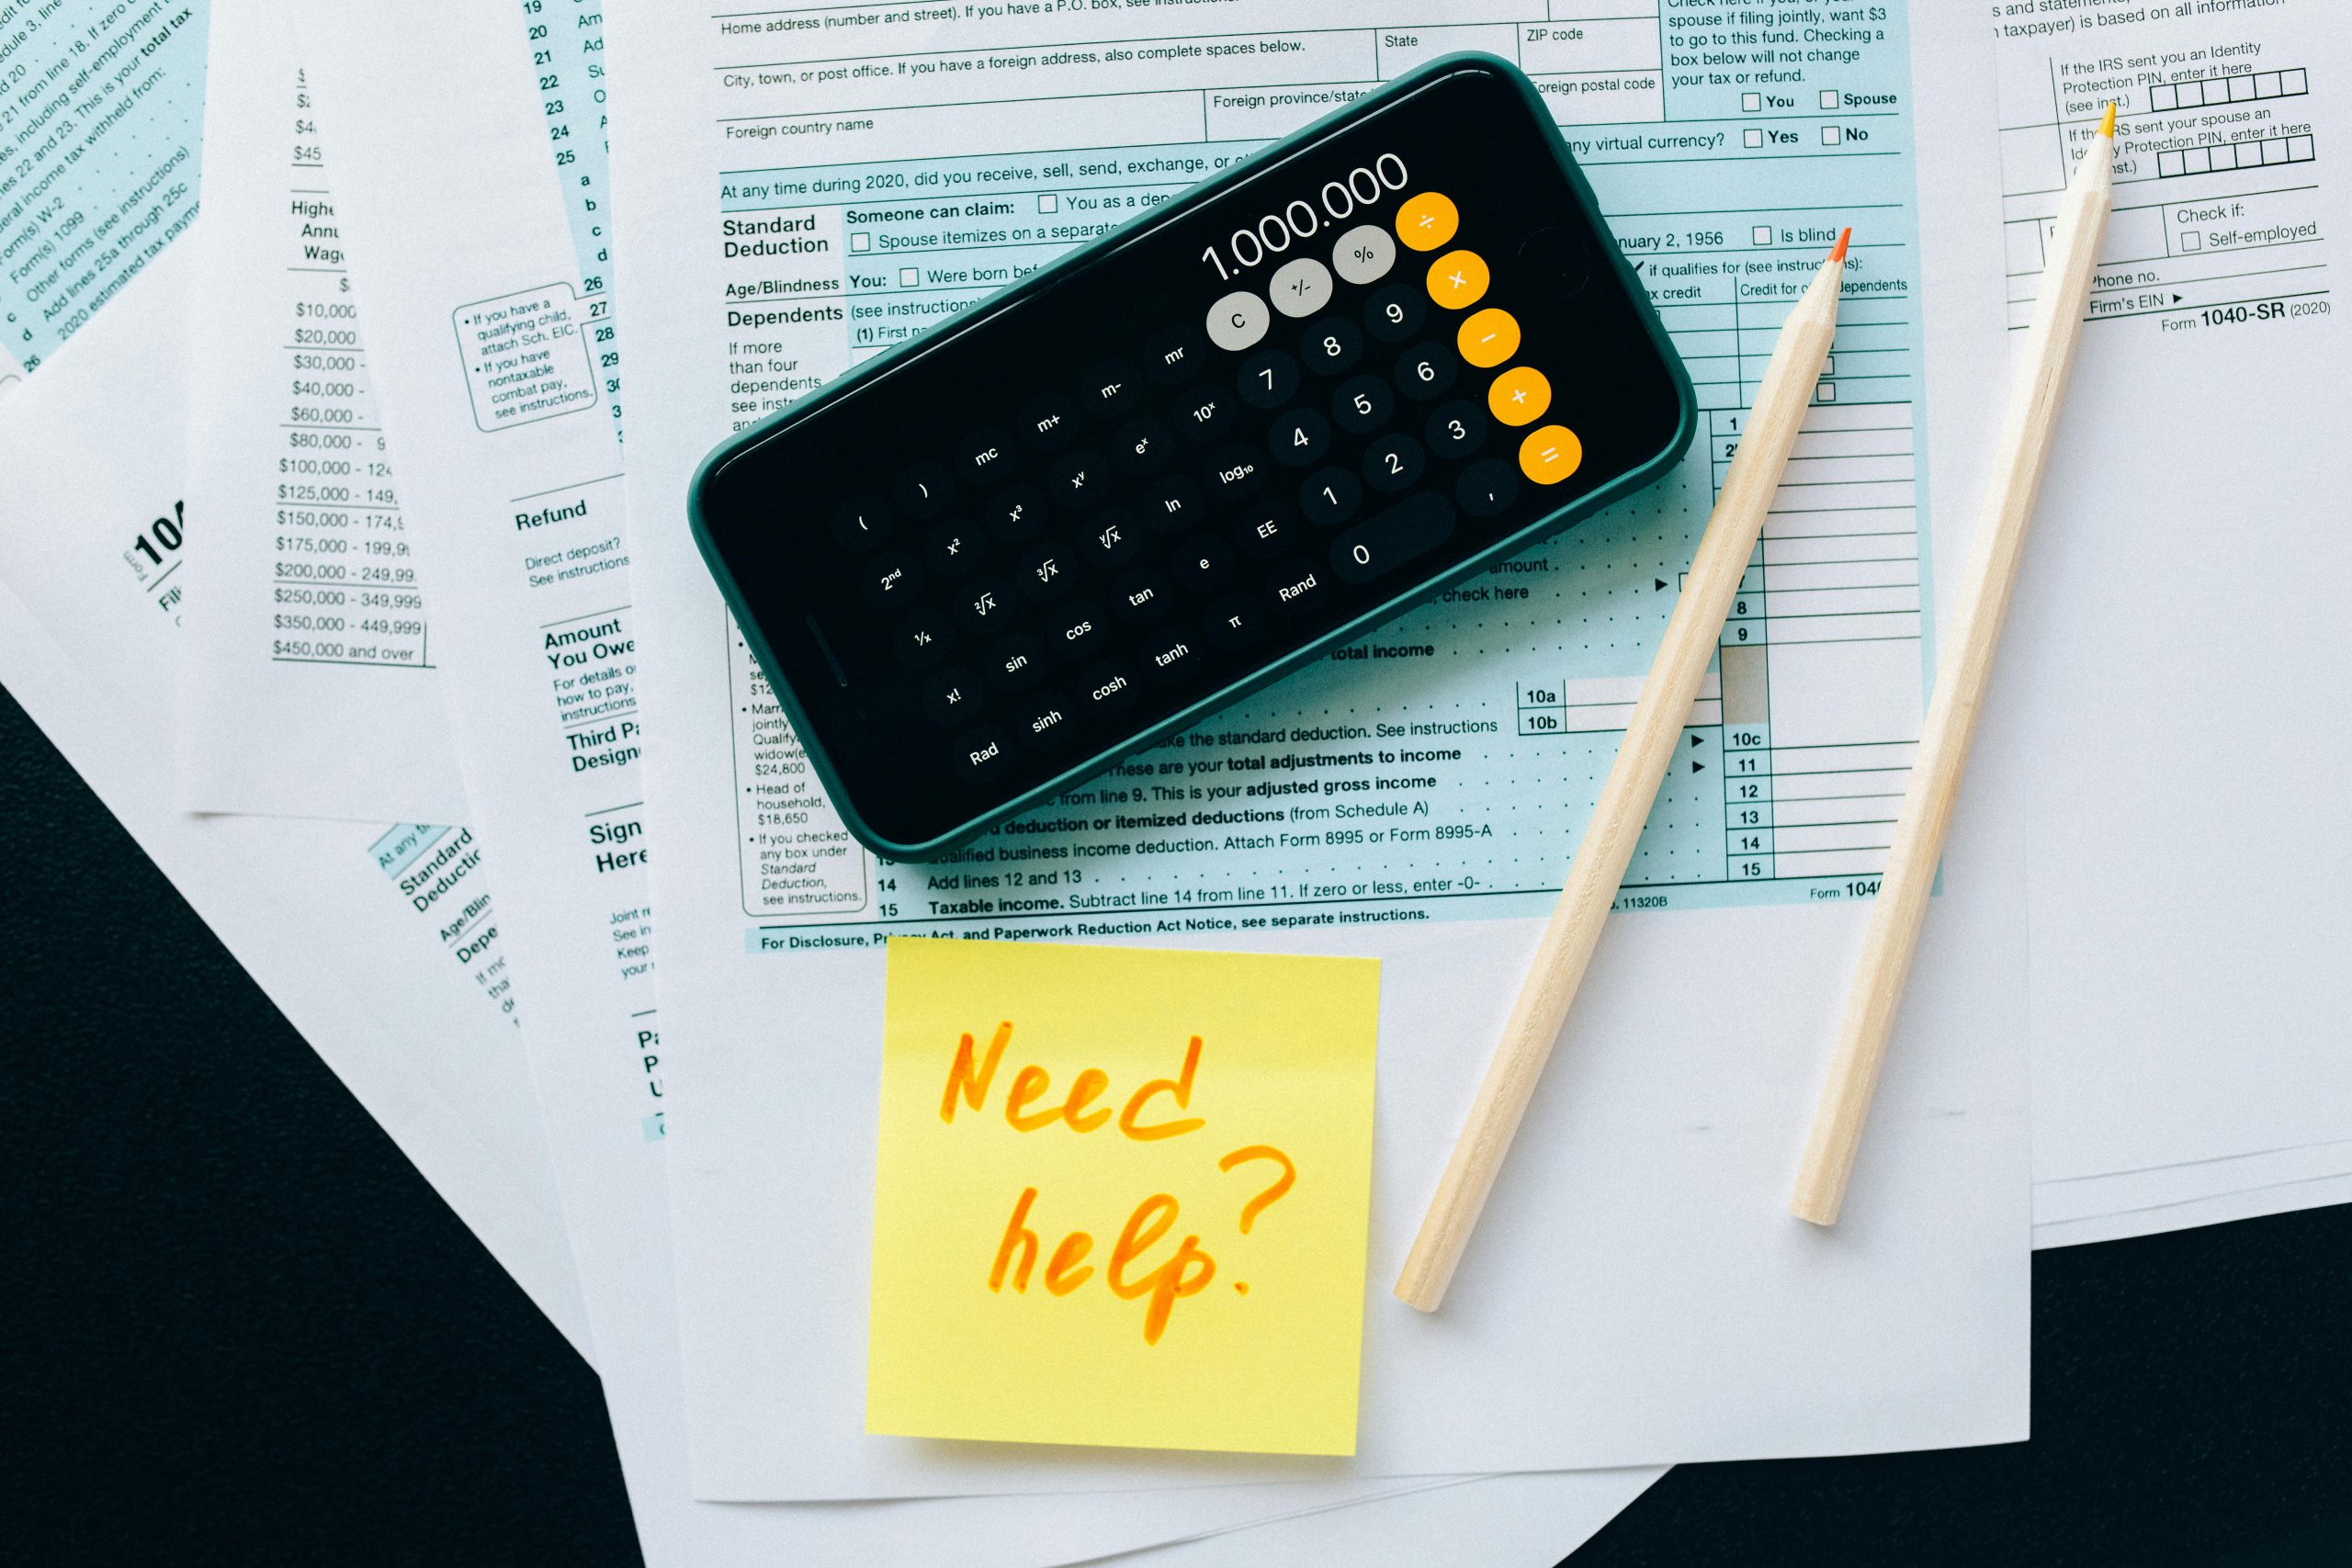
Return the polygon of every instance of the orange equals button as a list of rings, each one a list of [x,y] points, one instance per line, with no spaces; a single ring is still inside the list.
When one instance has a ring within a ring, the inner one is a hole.
[[[1522,471],[1535,483],[1547,485],[1558,483],[1574,474],[1581,464],[1582,449],[1579,438],[1565,425],[1546,424],[1531,433],[1520,446],[1520,462]]]

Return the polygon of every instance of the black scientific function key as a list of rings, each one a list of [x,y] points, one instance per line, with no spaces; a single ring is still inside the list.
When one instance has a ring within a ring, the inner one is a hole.
[[[1017,449],[1009,435],[993,428],[969,432],[957,443],[955,455],[956,470],[967,482],[982,485],[1001,482],[1014,468]]]
[[[861,584],[865,597],[871,605],[885,606],[913,603],[918,596],[922,578],[914,558],[904,551],[891,551],[865,564],[861,574]]]
[[[1081,404],[1096,418],[1108,421],[1125,417],[1135,406],[1143,390],[1136,370],[1129,364],[1116,359],[1102,362],[1088,374],[1079,394]]]
[[[878,547],[888,538],[890,529],[890,513],[881,497],[869,493],[859,493],[847,498],[836,509],[832,516],[832,534],[837,543],[844,549],[861,552]]]
[[[1064,660],[1082,660],[1097,656],[1105,647],[1107,621],[1103,613],[1091,603],[1080,602],[1063,606],[1046,619],[1046,637],[1051,649]]]
[[[1206,338],[1198,327],[1176,326],[1155,334],[1145,344],[1145,361],[1151,378],[1164,384],[1180,384],[1203,372],[1209,357]]]
[[[1012,693],[1023,691],[1034,685],[1042,675],[1043,647],[1036,638],[1022,634],[1014,634],[1000,640],[988,650],[983,676],[1001,690]]]
[[[986,784],[1009,769],[1012,753],[1011,736],[1000,728],[989,727],[967,732],[955,743],[954,755],[958,772],[967,784]]]
[[[893,481],[892,499],[900,513],[918,520],[927,520],[944,513],[953,494],[953,479],[945,466],[935,462],[919,462],[902,469]]]
[[[976,677],[967,669],[948,668],[932,675],[923,689],[922,704],[926,716],[934,723],[947,728],[967,724],[984,705],[984,693]]]
[[[1151,530],[1165,535],[1183,534],[1204,521],[1208,513],[1201,485],[1195,480],[1183,475],[1166,475],[1144,489],[1138,508]]]
[[[1055,749],[1067,739],[1074,727],[1075,712],[1059,694],[1049,693],[1027,697],[1014,710],[1014,723],[1024,742],[1041,749]]]
[[[1034,537],[1046,525],[1046,508],[1042,493],[1030,484],[1016,484],[989,497],[979,509],[980,519],[995,536],[1007,543],[1016,543]]]
[[[1204,536],[1183,542],[1170,554],[1170,569],[1180,585],[1194,592],[1208,592],[1219,587],[1232,576],[1235,561],[1233,549],[1216,538]]]
[[[1063,393],[1045,393],[1032,398],[1023,404],[1018,422],[1022,440],[1035,449],[1046,452],[1058,451],[1069,445],[1079,434],[1080,407],[1074,399]]]
[[[1207,386],[1196,386],[1186,390],[1177,401],[1175,423],[1182,436],[1195,443],[1207,443],[1223,435],[1232,425],[1237,415],[1237,393]]]
[[[947,657],[954,636],[947,620],[934,610],[919,609],[905,616],[892,631],[892,649],[900,663],[910,668],[925,668]]]

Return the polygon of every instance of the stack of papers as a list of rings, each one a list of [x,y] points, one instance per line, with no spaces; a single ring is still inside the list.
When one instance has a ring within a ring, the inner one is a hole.
[[[2352,853],[2325,828],[2350,744],[2301,689],[2333,646],[2319,594],[2352,560],[2322,466],[2346,400],[2334,289],[2348,212],[2316,151],[2345,125],[2346,48],[2322,0],[2205,17],[2115,4],[1987,28],[1955,6],[1870,7],[1868,20],[1630,0],[821,8],[716,15],[665,0],[372,6],[257,0],[140,8],[71,0],[0,20],[0,678],[422,1171],[600,1373],[649,1562],[1556,1562],[1675,1461],[1885,1451],[2027,1437],[2030,1251],[2352,1198],[2352,1069],[2321,977],[2352,938]],[[1325,664],[1273,686],[1185,739],[1195,761],[1294,752],[1346,714],[1479,749],[1424,786],[1447,820],[1514,824],[1512,847],[1167,833],[1112,818],[987,840],[954,865],[891,864],[848,839],[692,546],[683,498],[711,445],[1385,80],[1462,49],[1517,62],[1553,109],[1698,386],[1701,437],[1665,484],[1400,624],[1447,659]],[[1184,1441],[1172,1421],[1005,1429],[873,1337],[924,1277],[888,1239],[927,1200],[889,1062],[908,936],[1217,951],[1232,968],[1347,959],[1378,1020],[1376,1112],[1317,1154],[1362,1169],[1369,1242],[1318,1324],[1362,1321],[1351,1445],[1302,1393],[1239,1445]],[[1387,1295],[1625,720],[1787,302],[1781,274],[1845,222],[1857,231],[1836,354],[1758,552],[1747,616],[1691,723],[1720,756],[1732,702],[1768,704],[1739,746],[1765,788],[1748,844],[1726,841],[1727,768],[1673,777],[1451,1301],[1424,1317]],[[1782,1207],[1909,759],[2001,394],[2004,334],[2025,321],[2072,142],[2111,98],[2122,106],[2116,209],[2067,416],[1973,768],[1844,1220],[1817,1232]],[[983,896],[1058,843],[1119,874],[1018,901]],[[1288,897],[1270,860],[1346,891]]]

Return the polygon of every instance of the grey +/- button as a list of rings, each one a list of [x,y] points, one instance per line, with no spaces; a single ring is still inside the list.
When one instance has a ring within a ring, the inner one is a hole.
[[[1386,228],[1366,223],[1343,233],[1334,247],[1332,265],[1341,278],[1352,284],[1363,285],[1376,281],[1390,271],[1396,259],[1395,241]]]
[[[1272,321],[1266,301],[1247,290],[1234,292],[1218,299],[1210,309],[1205,325],[1210,339],[1220,348],[1237,352],[1249,347],[1262,339]]]
[[[1316,313],[1329,301],[1334,288],[1330,272],[1320,261],[1303,256],[1282,265],[1273,273],[1269,285],[1274,308],[1291,318],[1301,318]]]

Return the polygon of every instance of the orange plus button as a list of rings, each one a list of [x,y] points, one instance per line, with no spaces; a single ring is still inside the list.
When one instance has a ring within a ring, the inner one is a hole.
[[[1516,354],[1521,336],[1518,322],[1508,311],[1490,307],[1477,310],[1464,321],[1457,334],[1457,347],[1464,361],[1483,369],[1501,364]]]
[[[1467,250],[1456,250],[1442,255],[1431,264],[1427,276],[1428,292],[1438,304],[1449,310],[1463,310],[1476,302],[1486,293],[1490,278],[1488,266],[1477,254]]]
[[[1548,409],[1552,392],[1547,378],[1533,367],[1521,365],[1504,372],[1490,386],[1487,397],[1490,412],[1498,421],[1511,427],[1530,424]]]
[[[1399,239],[1406,246],[1418,251],[1431,251],[1452,239],[1458,230],[1458,212],[1453,203],[1442,193],[1423,192],[1407,200],[1400,209],[1395,222]]]
[[[1522,471],[1534,482],[1546,485],[1558,483],[1575,473],[1581,464],[1582,450],[1580,441],[1573,432],[1560,424],[1546,424],[1531,433],[1520,446],[1520,462]]]

